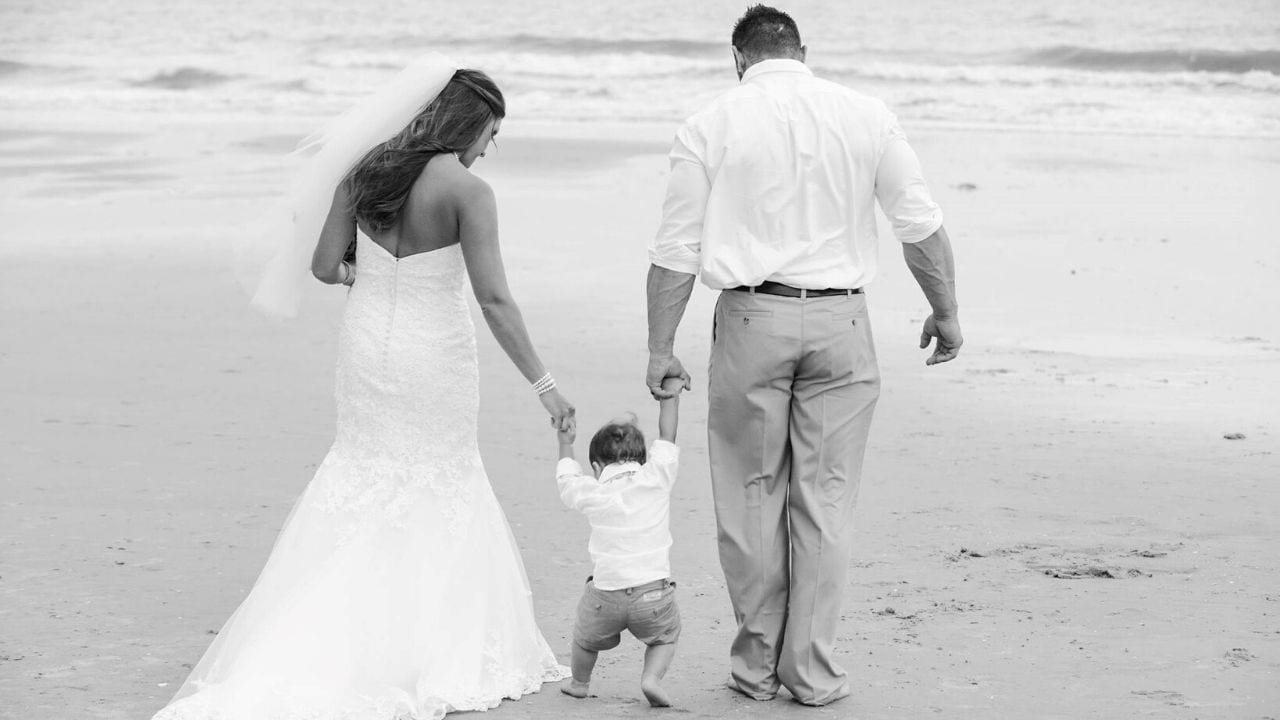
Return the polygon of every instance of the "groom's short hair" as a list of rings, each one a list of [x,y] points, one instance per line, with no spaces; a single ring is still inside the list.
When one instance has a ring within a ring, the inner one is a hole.
[[[591,463],[603,465],[626,462],[637,462],[643,464],[647,458],[644,435],[640,429],[632,422],[621,422],[615,421],[606,424],[597,431],[589,444],[588,455]]]
[[[750,7],[734,26],[731,39],[732,45],[747,58],[754,60],[772,57],[793,57],[799,54],[802,46],[797,25],[788,14],[777,9],[762,4],[758,4]]]

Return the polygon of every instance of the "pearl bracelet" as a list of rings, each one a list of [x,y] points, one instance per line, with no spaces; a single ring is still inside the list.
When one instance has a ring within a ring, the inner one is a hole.
[[[556,383],[549,372],[548,372],[538,380],[532,384],[533,389],[537,395],[541,396],[556,388]]]

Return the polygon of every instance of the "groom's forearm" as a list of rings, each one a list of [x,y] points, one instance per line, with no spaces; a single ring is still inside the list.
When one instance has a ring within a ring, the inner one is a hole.
[[[655,265],[650,266],[647,282],[648,320],[649,333],[648,338],[648,347],[650,354],[664,357],[673,355],[675,334],[686,308],[696,277],[695,275],[671,270]]]
[[[908,266],[930,305],[937,319],[953,319],[957,313],[957,302],[955,292],[955,274],[953,254],[948,235],[942,226],[937,231],[924,240],[916,243],[903,245],[904,257]]]

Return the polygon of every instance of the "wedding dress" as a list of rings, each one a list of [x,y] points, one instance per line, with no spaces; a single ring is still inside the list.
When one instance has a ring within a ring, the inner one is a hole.
[[[459,244],[399,258],[361,234],[357,243],[358,278],[349,292],[341,331],[336,385],[337,429],[335,442],[288,518],[260,577],[172,702],[155,720],[385,720],[438,718],[451,711],[484,710],[538,689],[542,683],[567,677],[536,626],[528,582],[514,538],[486,477],[477,445],[478,379],[475,333],[465,293],[465,269]]]

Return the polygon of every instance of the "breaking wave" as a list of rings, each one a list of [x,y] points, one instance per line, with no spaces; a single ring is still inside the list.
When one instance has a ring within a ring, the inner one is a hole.
[[[154,88],[179,91],[197,89],[219,85],[235,78],[232,76],[205,69],[190,67],[182,67],[175,70],[159,72],[146,79],[129,83],[136,87]]]
[[[1161,72],[1199,72],[1246,73],[1258,71],[1280,74],[1280,50],[1227,51],[1223,50],[1160,50],[1114,51],[1072,46],[1057,46],[1027,53],[1018,58],[1018,64],[1048,66],[1097,71]]]

